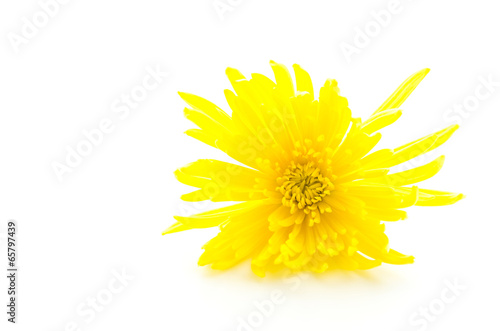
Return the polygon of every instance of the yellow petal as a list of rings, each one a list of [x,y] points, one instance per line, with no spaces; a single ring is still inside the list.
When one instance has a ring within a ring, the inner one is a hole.
[[[378,113],[388,109],[392,109],[400,107],[401,105],[409,96],[431,69],[424,69],[415,73],[406,79],[376,111],[374,112],[373,116]]]

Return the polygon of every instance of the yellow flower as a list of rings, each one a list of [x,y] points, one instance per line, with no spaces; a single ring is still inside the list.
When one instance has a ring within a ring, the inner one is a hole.
[[[294,65],[296,88],[286,67],[271,61],[276,83],[262,74],[255,74],[248,80],[236,69],[228,68],[226,72],[235,92],[225,89],[225,95],[232,112],[232,117],[212,103],[200,97],[185,93],[179,94],[191,107],[185,109],[185,115],[201,129],[188,129],[187,134],[226,153],[244,166],[208,159],[198,160],[175,171],[178,181],[200,189],[182,196],[183,201],[241,201],[230,206],[186,217],[176,216],[177,222],[167,229],[164,234],[197,228],[220,227],[220,233],[206,244],[198,265],[210,265],[215,269],[226,269],[246,259],[251,259],[252,272],[263,277],[265,272],[287,268],[293,271],[306,270],[321,272],[331,269],[368,269],[384,263],[397,264],[413,263],[414,258],[390,249],[384,223],[406,219],[406,212],[401,209],[412,206],[435,206],[452,204],[464,197],[460,194],[419,188],[411,185],[437,174],[443,164],[443,156],[424,165],[405,171],[389,174],[390,168],[430,151],[444,143],[459,126],[454,125],[394,149],[383,149],[370,153],[381,138],[379,130],[395,122],[401,115],[400,106],[430,70],[425,69],[412,75],[365,121],[352,117],[346,98],[340,96],[336,81],[329,78],[319,92],[319,99],[315,99],[310,75],[298,65]]]

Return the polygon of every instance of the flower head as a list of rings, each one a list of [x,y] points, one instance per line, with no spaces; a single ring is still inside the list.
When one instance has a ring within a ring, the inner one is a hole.
[[[412,263],[414,258],[390,249],[384,223],[406,219],[404,208],[412,206],[435,206],[452,204],[461,199],[464,195],[419,188],[414,184],[435,175],[440,169],[444,160],[442,156],[424,165],[408,170],[389,174],[390,168],[430,151],[444,143],[459,126],[454,125],[399,147],[371,152],[381,137],[380,130],[396,121],[401,115],[400,106],[430,70],[425,69],[412,75],[365,121],[352,117],[346,98],[340,96],[337,81],[328,79],[319,92],[319,98],[315,99],[310,75],[298,65],[294,65],[295,87],[286,66],[270,61],[276,81],[259,74],[254,74],[248,80],[238,71],[229,67],[226,72],[235,92],[225,89],[225,95],[232,112],[231,116],[212,103],[195,95],[179,93],[190,107],[185,109],[185,116],[200,128],[188,130],[187,134],[226,153],[244,166],[208,159],[199,160],[179,169],[175,173],[179,181],[199,189],[182,196],[184,201],[240,201],[232,205],[187,217],[175,216],[177,222],[167,229],[164,234],[197,228],[220,227],[220,233],[205,245],[198,264],[218,269],[226,269],[246,259],[251,259],[252,270],[259,276],[264,276],[265,272],[287,268],[294,271],[305,270],[320,272],[331,269],[368,269],[384,263],[397,264]]]

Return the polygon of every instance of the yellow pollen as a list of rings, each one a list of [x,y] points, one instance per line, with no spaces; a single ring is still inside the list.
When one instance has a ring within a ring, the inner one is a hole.
[[[307,213],[318,208],[317,203],[321,202],[325,196],[329,195],[334,186],[328,178],[323,176],[319,167],[316,166],[314,162],[309,162],[305,164],[298,164],[292,161],[291,165],[286,169],[282,177],[277,178],[279,186],[275,189],[283,194],[282,204],[291,208],[291,214],[300,209]]]

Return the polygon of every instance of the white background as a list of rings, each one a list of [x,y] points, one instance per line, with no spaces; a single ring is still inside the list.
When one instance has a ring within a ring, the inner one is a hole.
[[[13,35],[21,36],[25,17],[30,21],[42,10],[37,0],[1,1],[0,8],[0,225],[2,234],[1,265],[6,265],[5,232],[8,218],[19,221],[19,313],[16,326],[6,322],[7,279],[0,281],[1,330],[72,331],[74,321],[80,330],[244,330],[239,319],[257,318],[254,302],[268,300],[273,292],[280,291],[284,300],[252,330],[420,330],[409,319],[422,319],[418,309],[433,306],[437,316],[421,330],[492,330],[498,328],[498,238],[499,227],[498,125],[500,105],[500,87],[496,87],[471,110],[456,114],[452,107],[474,101],[476,88],[486,94],[481,78],[500,82],[499,10],[494,1],[402,1],[386,26],[379,26],[371,13],[391,9],[390,1],[295,1],[233,0],[233,9],[219,16],[211,0],[185,1],[119,1],[75,0],[59,6],[59,10],[37,33],[15,48],[11,41]],[[411,73],[429,66],[431,72],[403,106],[403,118],[385,131],[380,147],[395,147],[459,121],[461,126],[449,142],[430,156],[417,160],[416,165],[427,162],[445,152],[447,159],[440,174],[420,186],[465,193],[468,197],[453,206],[409,209],[409,220],[386,226],[393,249],[416,256],[415,264],[404,266],[385,265],[367,272],[336,272],[297,280],[275,276],[261,279],[250,273],[249,262],[223,273],[196,266],[202,244],[216,234],[216,228],[161,236],[161,232],[175,220],[171,217],[185,209],[178,197],[191,189],[175,181],[173,170],[200,157],[226,159],[222,153],[182,134],[195,126],[183,117],[183,102],[175,92],[186,91],[206,97],[228,111],[222,90],[230,87],[223,70],[232,65],[247,75],[255,71],[271,76],[270,59],[290,66],[296,62],[310,72],[317,91],[326,79],[335,77],[354,114],[365,119]],[[103,118],[113,120],[114,130],[60,182],[52,169],[52,162],[65,162],[67,147],[74,148],[85,138],[82,131],[96,129]],[[148,68],[160,68],[170,74],[123,120],[112,109],[113,102],[142,83]],[[371,26],[371,38],[348,60],[341,50],[342,42],[354,45],[357,32]],[[108,285],[115,277],[112,270],[134,277],[108,299]],[[440,301],[447,280],[465,287],[450,304]],[[107,303],[92,317],[77,312],[79,307],[88,312],[87,299],[98,296]]]

